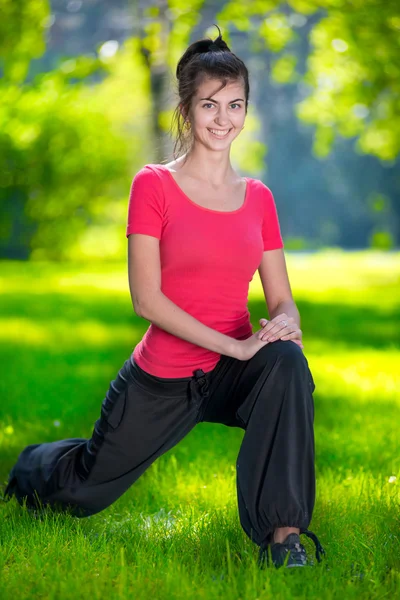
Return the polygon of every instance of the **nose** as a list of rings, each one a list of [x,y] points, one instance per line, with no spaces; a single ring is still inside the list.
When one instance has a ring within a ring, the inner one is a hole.
[[[226,111],[223,107],[219,106],[218,112],[215,118],[215,122],[221,127],[228,124],[229,123],[229,119],[227,115]]]

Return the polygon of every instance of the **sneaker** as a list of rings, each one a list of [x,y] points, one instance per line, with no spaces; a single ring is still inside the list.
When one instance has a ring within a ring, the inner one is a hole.
[[[299,535],[295,533],[290,533],[282,543],[274,543],[260,546],[259,559],[258,563],[261,568],[265,561],[268,566],[271,561],[276,568],[283,566],[290,567],[303,567],[309,564],[314,564],[307,562],[307,555],[304,546],[301,544]],[[316,557],[319,563],[321,560],[321,555],[325,555],[325,551],[321,545],[316,535],[312,532],[306,529],[301,529],[300,534],[304,534],[313,540],[316,546]]]

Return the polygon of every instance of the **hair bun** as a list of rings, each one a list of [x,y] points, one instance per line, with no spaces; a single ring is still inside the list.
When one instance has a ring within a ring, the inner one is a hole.
[[[189,46],[184,54],[181,58],[177,66],[176,72],[176,76],[179,80],[182,70],[191,59],[197,54],[203,54],[214,51],[221,52],[230,52],[230,49],[226,43],[222,38],[221,32],[218,26],[214,25],[218,28],[219,32],[218,36],[215,40],[209,39],[205,39],[199,40],[193,43]]]
[[[216,51],[220,50],[225,51],[230,51],[230,49],[226,43],[222,38],[222,34],[218,26],[214,25],[218,28],[219,34],[217,38],[209,44],[209,46],[208,50],[211,51]]]

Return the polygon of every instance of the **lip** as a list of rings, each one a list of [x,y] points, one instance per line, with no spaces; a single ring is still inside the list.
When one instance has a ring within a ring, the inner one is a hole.
[[[219,135],[220,139],[223,139],[229,135],[232,129],[233,128],[229,128],[227,132],[224,136],[220,136]],[[213,128],[215,132],[216,131],[223,131],[225,130],[221,130]],[[209,128],[206,129],[212,134],[212,130]],[[218,136],[214,136],[217,137],[219,137]]]

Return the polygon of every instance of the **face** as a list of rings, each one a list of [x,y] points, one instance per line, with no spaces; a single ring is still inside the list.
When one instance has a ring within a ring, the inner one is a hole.
[[[222,150],[228,147],[239,134],[244,124],[246,114],[245,109],[245,94],[242,80],[229,83],[219,91],[215,92],[221,85],[220,80],[210,79],[205,79],[198,89],[196,94],[192,99],[191,109],[189,115],[193,135],[195,140],[214,150]]]

